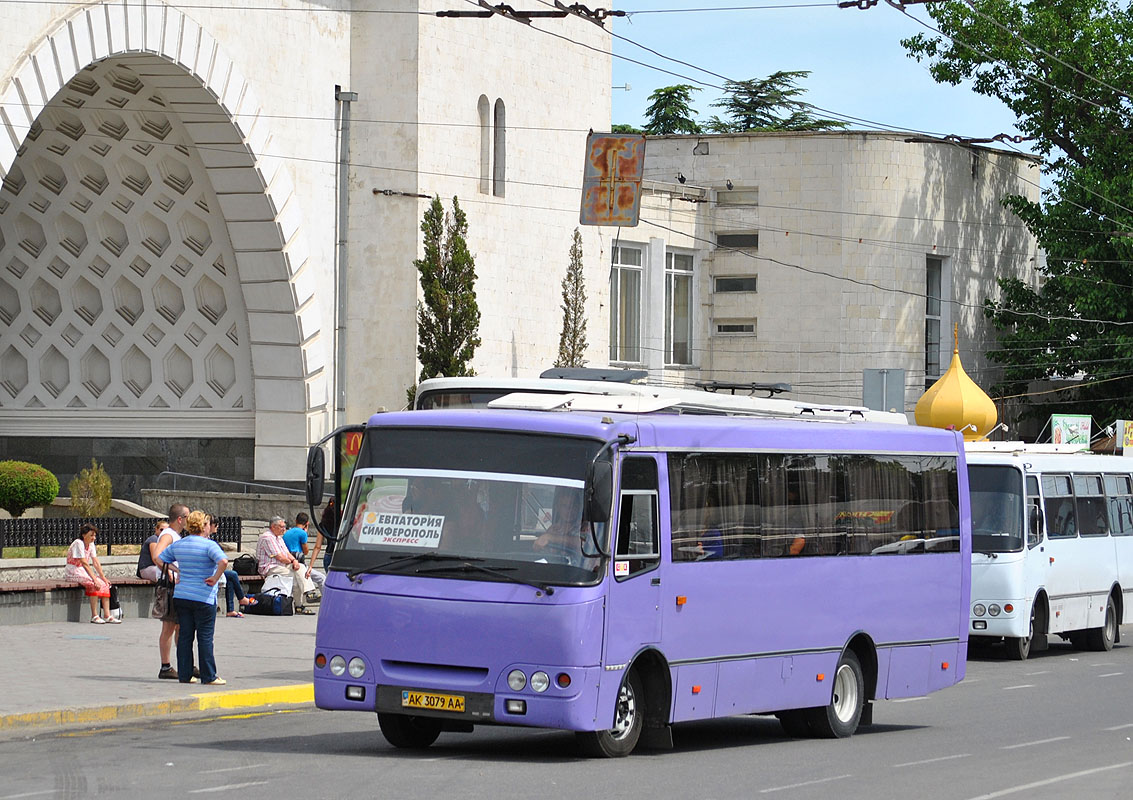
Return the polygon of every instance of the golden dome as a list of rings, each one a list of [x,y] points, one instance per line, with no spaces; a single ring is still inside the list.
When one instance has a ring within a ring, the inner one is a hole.
[[[949,369],[925,393],[916,404],[914,414],[917,425],[944,428],[951,427],[962,432],[965,441],[974,441],[988,434],[995,426],[998,414],[993,401],[964,371],[959,356],[957,327],[954,331],[955,348]]]

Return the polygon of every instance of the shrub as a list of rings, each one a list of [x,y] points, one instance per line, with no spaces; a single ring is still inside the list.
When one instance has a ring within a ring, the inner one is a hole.
[[[68,485],[71,498],[71,506],[76,515],[82,517],[101,517],[111,508],[112,488],[111,480],[102,465],[92,458],[91,466],[82,470]]]
[[[19,517],[29,508],[43,506],[52,502],[59,493],[59,482],[53,474],[39,465],[17,461],[0,461],[0,507],[14,517]]]

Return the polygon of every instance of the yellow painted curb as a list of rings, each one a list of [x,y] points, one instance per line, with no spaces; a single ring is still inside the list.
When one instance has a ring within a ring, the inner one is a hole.
[[[43,727],[61,727],[108,723],[212,710],[250,708],[280,705],[299,705],[313,703],[313,684],[304,684],[269,687],[251,690],[201,693],[185,698],[76,709],[63,709],[13,714],[0,716],[0,732]]]
[[[203,693],[192,695],[198,702],[198,710],[247,708],[269,705],[289,705],[314,703],[313,684],[300,684],[260,688],[261,689]]]

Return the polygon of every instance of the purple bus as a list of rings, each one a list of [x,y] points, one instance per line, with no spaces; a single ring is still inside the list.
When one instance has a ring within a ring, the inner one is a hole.
[[[468,731],[484,723],[574,730],[585,753],[624,757],[637,746],[672,747],[672,723],[741,714],[775,714],[789,736],[845,737],[872,720],[873,700],[921,696],[961,681],[965,672],[971,548],[963,442],[955,432],[901,425],[714,416],[658,412],[645,414],[481,409],[377,414],[365,425],[319,615],[314,672],[315,702],[319,708],[374,712],[388,742],[403,748],[427,748],[442,731]],[[316,445],[309,463],[309,499],[316,505],[322,498],[322,456]]]

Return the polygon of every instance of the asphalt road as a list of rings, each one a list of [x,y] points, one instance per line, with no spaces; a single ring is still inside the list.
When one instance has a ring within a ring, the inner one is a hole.
[[[421,752],[395,751],[380,735],[373,715],[304,711],[193,721],[150,723],[0,742],[0,799],[104,797],[122,798],[217,797],[277,800],[351,797],[404,798],[578,798],[593,794],[606,798],[817,798],[951,800],[982,798],[1133,798],[1133,645],[1120,645],[1110,653],[1084,653],[1059,644],[1023,663],[1006,661],[993,651],[974,653],[963,684],[923,699],[877,704],[875,725],[844,741],[788,739],[773,718],[747,717],[676,726],[674,749],[607,761],[577,757],[573,736],[563,732],[481,727],[471,734],[444,734],[431,749]]]

